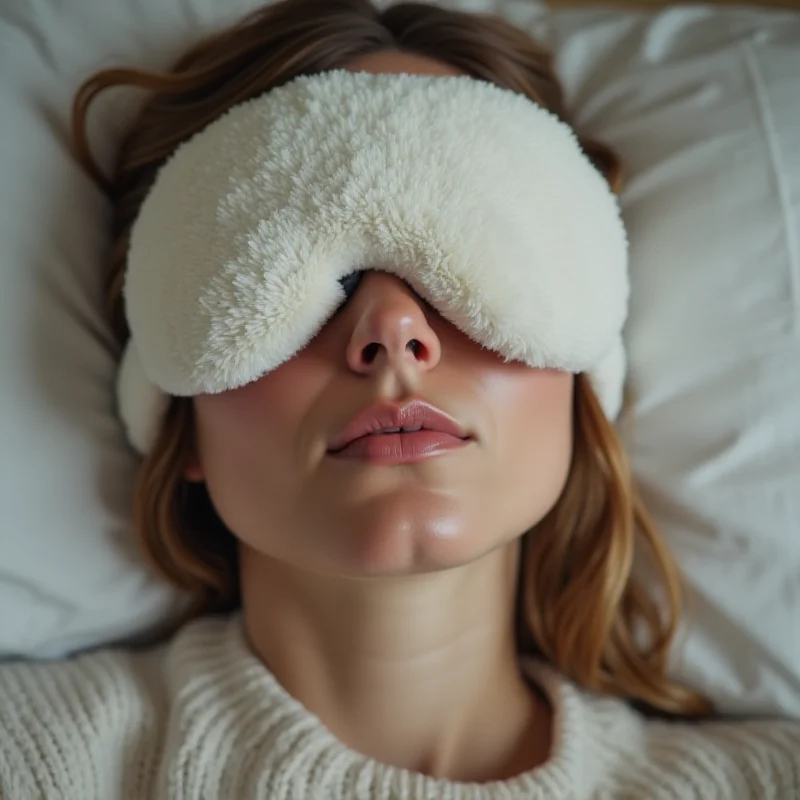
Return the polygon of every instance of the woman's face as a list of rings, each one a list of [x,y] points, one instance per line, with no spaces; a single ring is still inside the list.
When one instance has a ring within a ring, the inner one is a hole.
[[[448,568],[468,562],[522,535],[553,507],[565,484],[572,452],[572,374],[509,363],[469,339],[422,300],[400,278],[368,268],[349,299],[301,352],[272,372],[243,388],[194,398],[198,450],[187,472],[188,479],[205,481],[218,514],[242,544],[262,554],[313,571],[352,576],[403,574]],[[377,461],[369,457],[348,457],[331,451],[345,426],[364,409],[382,400],[400,405],[419,399],[448,414],[471,438],[462,444],[404,463]],[[458,74],[446,65],[408,54],[384,52],[353,61],[347,66],[355,71]]]

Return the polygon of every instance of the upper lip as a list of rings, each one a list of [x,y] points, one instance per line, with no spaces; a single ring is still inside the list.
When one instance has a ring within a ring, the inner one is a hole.
[[[404,404],[383,401],[371,405],[364,409],[352,419],[335,439],[329,449],[334,452],[342,449],[356,439],[374,432],[395,428],[421,426],[423,429],[445,433],[465,440],[471,438],[467,431],[455,420],[443,411],[424,401],[415,400]]]

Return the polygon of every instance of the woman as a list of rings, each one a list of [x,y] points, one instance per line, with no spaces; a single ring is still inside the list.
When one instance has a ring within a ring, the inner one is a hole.
[[[136,533],[142,551],[161,575],[196,601],[179,631],[165,644],[141,651],[103,650],[54,665],[25,665],[0,668],[0,797],[527,798],[789,798],[800,790],[800,732],[789,723],[688,721],[710,714],[708,702],[666,677],[667,656],[681,608],[677,570],[635,494],[625,455],[595,386],[584,371],[533,367],[479,345],[393,271],[365,265],[341,281],[347,297],[304,347],[259,378],[229,390],[172,397],[144,453],[136,490]],[[108,191],[114,205],[114,245],[109,276],[110,315],[122,346],[131,338],[123,289],[144,202],[157,192],[156,176],[182,144],[250,98],[268,97],[297,78],[339,70],[354,74],[479,79],[517,94],[565,119],[560,91],[547,54],[524,34],[502,21],[408,3],[379,12],[365,0],[285,0],[195,47],[167,75],[120,69],[101,73],[83,87],[74,106],[77,151],[99,181],[84,138],[84,118],[93,95],[110,85],[137,85],[154,94],[126,137]],[[621,172],[612,152],[584,139],[581,148],[615,190]],[[653,585],[642,586],[631,575],[633,556],[651,558]],[[439,432],[397,432],[420,419]]]

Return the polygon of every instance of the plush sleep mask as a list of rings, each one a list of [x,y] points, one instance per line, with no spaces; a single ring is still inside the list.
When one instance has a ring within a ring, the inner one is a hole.
[[[119,375],[120,411],[132,444],[143,454],[153,445],[169,396],[216,393],[246,385],[293,357],[311,340],[346,298],[341,280],[359,270],[384,270],[399,277],[464,334],[505,358],[537,367],[589,373],[607,416],[614,419],[620,410],[625,364],[621,333],[628,309],[627,242],[616,199],[566,124],[522,95],[465,76],[439,77],[335,72],[302,77],[233,108],[179,147],[161,169],[132,229],[124,294],[131,335]]]

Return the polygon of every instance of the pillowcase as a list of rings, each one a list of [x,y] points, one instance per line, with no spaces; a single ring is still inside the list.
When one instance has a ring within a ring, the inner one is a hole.
[[[782,712],[800,717],[800,44],[800,14],[684,6],[655,14],[578,11],[553,14],[549,36],[558,53],[558,67],[579,127],[616,147],[628,173],[622,204],[631,244],[631,309],[626,334],[634,409],[621,426],[644,497],[685,572],[689,591],[681,641],[673,652],[673,674],[712,697],[723,710],[733,713]]]
[[[3,375],[0,396],[0,508],[0,657],[52,658],[97,645],[153,634],[184,607],[186,600],[154,576],[135,549],[131,529],[131,491],[137,460],[126,441],[116,414],[115,377],[118,353],[104,316],[104,265],[109,243],[109,206],[69,152],[69,123],[72,99],[79,84],[97,69],[122,65],[167,67],[188,45],[214,26],[228,23],[254,6],[255,2],[162,2],[158,0],[74,0],[70,2],[9,0],[0,4],[0,136],[0,369]],[[90,119],[95,149],[108,169],[112,163],[115,143],[141,96],[110,91],[99,99]]]
[[[621,424],[647,502],[687,573],[690,591],[682,642],[674,650],[673,673],[708,693],[724,711],[800,713],[800,350],[800,87],[800,17],[790,13],[692,7],[657,12],[551,12],[528,0],[450,0],[442,5],[498,13],[555,44],[569,102],[581,127],[618,148],[629,173],[623,204],[632,244],[632,308],[627,333],[635,412]],[[0,363],[4,374],[0,405],[3,524],[0,532],[0,655],[51,659],[93,646],[153,638],[180,611],[186,600],[155,577],[136,552],[131,535],[130,495],[137,460],[125,441],[115,406],[116,349],[102,313],[103,262],[108,244],[108,206],[68,151],[68,119],[74,90],[96,69],[123,64],[154,68],[168,66],[191,42],[262,4],[256,0],[164,2],[160,0],[111,0],[107,3],[10,0],[0,6],[0,160],[5,178],[0,189]],[[134,93],[110,91],[97,100],[89,120],[94,149],[108,169],[120,134],[142,99]]]

